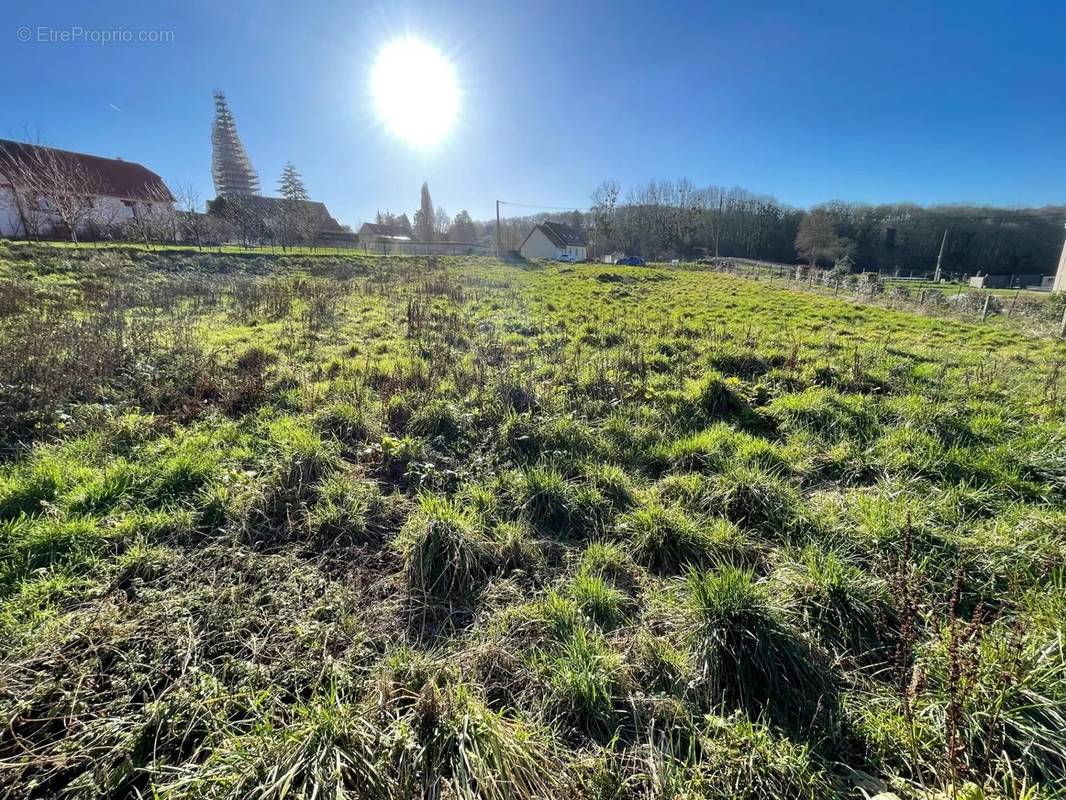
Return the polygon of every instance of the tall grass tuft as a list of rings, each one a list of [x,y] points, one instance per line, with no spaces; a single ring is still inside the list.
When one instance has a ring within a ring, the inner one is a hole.
[[[875,662],[884,655],[886,637],[892,628],[894,615],[884,583],[854,565],[840,552],[810,544],[777,569],[776,580],[793,602],[794,611],[804,628],[814,631],[826,647],[837,656],[846,656],[865,663]]]
[[[765,713],[777,722],[802,727],[809,726],[821,712],[832,711],[836,703],[833,682],[823,662],[806,642],[787,624],[784,610],[773,602],[767,586],[748,571],[727,566],[715,573],[692,570],[685,576],[687,620],[686,636],[695,668],[694,689],[710,709],[739,708],[756,718]]]
[[[419,496],[419,509],[398,536],[397,545],[403,558],[408,588],[416,599],[429,604],[466,605],[480,588],[494,562],[496,554],[492,541],[481,531],[472,516],[447,499],[429,493]]]

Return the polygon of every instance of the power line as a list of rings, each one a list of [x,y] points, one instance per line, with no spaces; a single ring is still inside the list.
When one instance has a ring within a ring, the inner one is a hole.
[[[527,208],[546,210],[569,211],[587,212],[589,209],[577,205],[569,206],[556,206],[532,204],[528,203],[523,203],[500,200],[496,201],[501,205],[504,205]]]

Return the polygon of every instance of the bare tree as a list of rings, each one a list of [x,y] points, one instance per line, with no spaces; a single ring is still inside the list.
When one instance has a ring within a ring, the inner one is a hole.
[[[201,195],[191,182],[175,182],[173,192],[175,199],[178,227],[181,237],[187,241],[194,241],[198,249],[202,251],[204,238],[207,232],[208,216],[200,212],[201,202]]]
[[[94,209],[94,195],[100,183],[99,176],[88,172],[77,159],[68,157],[48,148],[26,146],[20,154],[9,159],[17,173],[11,182],[22,187],[24,205],[23,224],[27,231],[38,222],[30,223],[31,216],[39,214],[41,223],[54,218],[66,232],[74,244],[78,244],[78,229],[91,219]]]
[[[125,227],[132,237],[143,241],[149,250],[153,242],[162,242],[176,238],[176,216],[171,193],[164,185],[146,185],[138,194],[138,199],[131,202],[132,214],[125,222]]]
[[[814,209],[803,218],[796,237],[796,249],[799,254],[810,261],[810,266],[814,267],[819,259],[834,259],[846,252],[846,242],[837,236],[832,216],[825,209]]]
[[[262,207],[257,203],[254,197],[247,195],[232,194],[218,197],[210,203],[209,213],[220,215],[226,224],[226,230],[232,231],[245,247],[251,247],[257,244],[264,236],[266,228]]]
[[[8,187],[13,206],[8,209],[13,227],[23,232],[27,239],[37,239],[45,232],[50,215],[44,202],[40,196],[33,176],[27,168],[25,162],[4,151],[0,156],[0,179]]]
[[[620,192],[619,184],[612,180],[606,180],[596,187],[591,196],[592,204],[591,214],[592,218],[593,246],[593,254],[598,255],[609,252],[615,245],[616,228],[615,210]]]
[[[435,240],[445,240],[451,225],[451,219],[443,207],[437,207],[435,211],[434,218],[433,232]]]

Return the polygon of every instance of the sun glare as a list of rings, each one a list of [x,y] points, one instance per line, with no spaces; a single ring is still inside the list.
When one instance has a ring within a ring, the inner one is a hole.
[[[378,53],[371,73],[371,86],[378,115],[393,134],[415,146],[426,147],[440,142],[451,130],[458,114],[459,94],[453,67],[441,52],[423,40],[407,37],[387,42]]]

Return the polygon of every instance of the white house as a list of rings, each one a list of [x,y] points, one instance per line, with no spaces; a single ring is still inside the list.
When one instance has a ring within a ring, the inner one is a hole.
[[[104,229],[118,227],[138,213],[172,208],[174,199],[160,176],[138,163],[89,155],[7,140],[0,140],[0,236],[9,237],[35,236],[66,236],[61,219],[48,197],[69,189],[70,195],[80,197],[87,213],[79,214],[79,232],[102,233]]]
[[[565,224],[553,222],[545,222],[534,226],[520,247],[520,253],[525,258],[543,258],[556,259],[566,256],[572,257],[576,261],[586,261],[588,243],[582,234]]]

